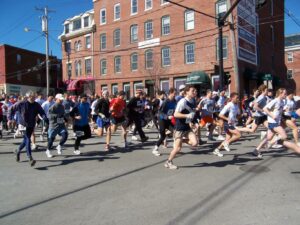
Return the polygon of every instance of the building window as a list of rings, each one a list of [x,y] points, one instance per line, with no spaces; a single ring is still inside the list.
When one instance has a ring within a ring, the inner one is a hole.
[[[149,21],[145,22],[145,38],[146,40],[149,39],[153,38],[153,23],[152,21]]]
[[[85,39],[86,49],[90,49],[91,47],[91,36],[86,36]]]
[[[162,34],[163,36],[166,35],[170,34],[170,16],[163,16],[161,22],[162,30]]]
[[[86,75],[90,75],[91,73],[91,59],[89,58],[90,59],[85,59],[85,73]]]
[[[131,15],[137,14],[138,10],[138,0],[131,0]]]
[[[107,73],[107,60],[106,59],[102,59],[100,62],[100,67],[101,65],[100,72],[101,70],[101,75],[106,75]]]
[[[17,80],[20,81],[22,80],[22,73],[23,72],[19,71],[17,73]]]
[[[228,55],[228,39],[227,37],[223,37],[223,59],[227,59]],[[216,57],[218,61],[219,58],[219,39],[216,39]]]
[[[165,0],[161,0],[161,5],[168,4],[169,2]]]
[[[100,50],[105,50],[106,48],[106,34],[101,34],[100,37]]]
[[[89,16],[85,16],[87,17],[84,17],[83,21],[84,19],[84,27],[89,27]]]
[[[80,51],[81,49],[81,41],[77,41],[74,43],[74,47],[75,51]]]
[[[166,48],[162,48],[162,53],[161,51],[162,57],[162,65],[163,67],[170,66],[171,64],[170,48],[168,47],[164,47]]]
[[[124,85],[123,83],[123,90],[126,94],[126,99],[129,100],[130,98],[130,84],[129,83],[125,83]]]
[[[114,8],[114,20],[119,20],[120,19],[121,9],[120,3],[119,3],[115,5]]]
[[[270,2],[270,15],[273,16],[274,14],[274,1],[272,0]]]
[[[100,25],[106,24],[106,9],[101,9],[100,12]]]
[[[71,43],[72,42],[68,41],[66,42],[65,43],[65,52],[69,54],[71,53]]]
[[[81,29],[81,19],[76,19],[78,20],[74,20],[73,23],[73,31],[75,31],[79,29]]]
[[[161,90],[167,93],[168,92],[170,87],[169,86],[169,80],[161,80],[160,83],[160,90]]]
[[[137,71],[138,69],[138,54],[137,53],[133,53],[131,56],[131,71]]]
[[[120,29],[116,29],[114,32],[114,46],[116,47],[120,46]]]
[[[195,49],[195,44],[193,43],[189,43],[185,45],[185,63],[187,64],[191,64],[195,62],[195,53],[194,55]]]
[[[134,82],[134,93],[138,90],[143,90],[144,88],[144,86],[142,82],[140,81],[136,81],[138,82]]]
[[[289,62],[293,62],[293,52],[288,52],[287,55],[287,61]]]
[[[220,18],[225,15],[225,14],[227,11],[227,5],[226,1],[228,0],[219,0],[216,4],[216,18]]]
[[[121,71],[121,57],[120,56],[116,56],[114,60],[114,65],[115,73],[120,73]]]
[[[69,24],[65,24],[65,34],[68,34],[69,32]]]
[[[138,25],[134,24],[136,25],[132,25],[130,28],[130,37],[131,43],[137,42],[138,40]]]
[[[72,74],[72,65],[73,64],[69,63],[67,65],[67,73],[69,80],[71,78]]]
[[[117,95],[118,93],[118,84],[114,84],[110,87],[112,87],[112,91],[110,92],[114,95]]]
[[[16,57],[17,63],[17,65],[21,65],[21,55],[19,54],[18,53]]]
[[[185,11],[185,30],[193,30],[194,28],[194,11],[190,10],[186,10],[188,11]]]
[[[288,69],[287,72],[287,79],[293,79],[293,70],[292,69]]]
[[[152,0],[145,0],[145,10],[149,10],[152,9]]]
[[[77,77],[82,75],[82,73],[81,60],[77,61],[75,61],[75,76]]]
[[[181,85],[185,85],[186,83],[186,78],[175,78],[174,81],[174,87],[178,92],[179,90],[179,86]]]
[[[153,68],[153,51],[151,50],[147,50],[145,53],[145,67],[146,69],[150,69]]]

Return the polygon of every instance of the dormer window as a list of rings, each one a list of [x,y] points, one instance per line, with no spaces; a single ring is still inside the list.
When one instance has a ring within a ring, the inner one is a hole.
[[[78,20],[74,20],[73,23],[73,31],[75,31],[79,29],[81,29],[81,19],[76,19]]]
[[[83,18],[84,22],[84,27],[89,27],[89,16],[87,16]]]
[[[69,32],[69,24],[65,24],[65,34],[68,34]]]

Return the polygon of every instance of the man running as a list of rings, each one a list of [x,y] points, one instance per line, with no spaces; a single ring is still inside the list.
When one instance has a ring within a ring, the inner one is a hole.
[[[240,139],[241,135],[240,133],[235,126],[237,121],[237,115],[241,113],[240,112],[238,105],[239,99],[238,95],[235,91],[230,94],[230,99],[231,101],[226,105],[224,107],[221,112],[220,111],[219,117],[224,120],[224,130],[226,133],[226,137],[224,141],[213,151],[213,154],[219,156],[219,157],[223,157],[223,155],[220,151],[220,150],[223,146],[225,150],[229,152],[230,150],[229,146],[231,143]]]
[[[196,107],[194,99],[197,95],[197,91],[192,85],[187,85],[185,88],[185,97],[179,101],[176,107],[174,115],[176,119],[175,129],[174,136],[174,147],[170,154],[168,159],[164,165],[165,167],[173,170],[179,168],[171,162],[175,157],[177,153],[181,151],[183,141],[193,147],[196,147],[198,143],[197,138],[195,134],[192,129],[195,125],[194,116],[195,118],[195,107]]]
[[[57,154],[60,155],[62,154],[62,148],[63,144],[67,141],[68,136],[68,132],[66,127],[65,124],[65,110],[63,105],[62,104],[64,98],[62,94],[57,94],[55,97],[56,100],[53,106],[50,107],[48,114],[49,118],[48,143],[46,153],[47,157],[49,158],[53,157],[50,151],[51,151],[52,146],[56,136],[59,135],[62,137],[60,141],[58,146],[56,147],[57,151]]]
[[[32,133],[33,133],[36,122],[36,116],[39,114],[43,119],[47,121],[47,118],[45,113],[40,105],[36,102],[35,101],[35,97],[34,92],[30,91],[26,93],[27,100],[22,101],[17,103],[11,107],[10,108],[8,112],[8,118],[10,122],[13,118],[13,115],[17,112],[19,112],[19,123],[25,127],[26,127],[23,138],[23,142],[22,142],[17,150],[15,150],[16,161],[19,162],[20,160],[20,154],[23,148],[26,146],[27,157],[29,158],[29,165],[34,166],[36,162],[32,157],[31,150],[31,138],[30,140]]]

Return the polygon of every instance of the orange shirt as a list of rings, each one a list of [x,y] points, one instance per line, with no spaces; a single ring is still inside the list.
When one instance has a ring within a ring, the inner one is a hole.
[[[114,117],[119,118],[124,116],[124,109],[126,108],[126,104],[125,100],[123,100],[119,98],[115,98],[111,100],[110,105],[110,109],[112,113],[110,114]]]

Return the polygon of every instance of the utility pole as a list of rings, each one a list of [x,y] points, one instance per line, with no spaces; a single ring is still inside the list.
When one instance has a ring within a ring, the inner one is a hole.
[[[50,85],[49,76],[49,38],[48,21],[48,13],[51,12],[56,12],[53,10],[49,10],[47,6],[43,9],[44,8],[36,8],[36,10],[44,12],[44,14],[41,19],[42,19],[42,32],[44,33],[46,42],[46,91],[47,97],[49,94],[49,89]]]

